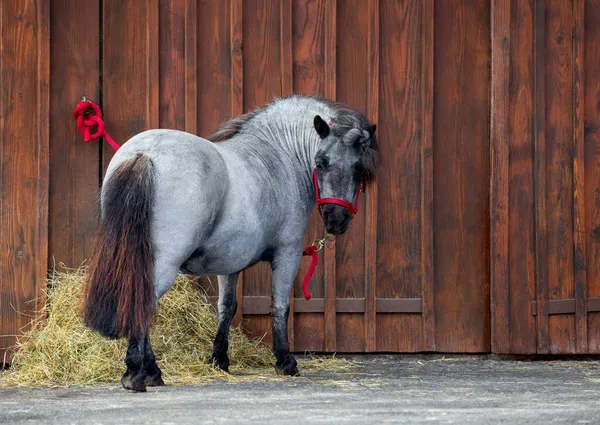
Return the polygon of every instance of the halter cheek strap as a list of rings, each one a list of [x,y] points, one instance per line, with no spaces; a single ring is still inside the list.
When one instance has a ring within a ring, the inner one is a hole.
[[[359,195],[363,187],[363,183],[361,182],[357,190],[355,200],[353,205],[346,201],[342,199],[329,197],[330,198],[321,198],[318,183],[316,167],[313,171],[313,184],[315,189],[316,201],[319,212],[322,217],[322,211],[320,206],[326,204],[335,204],[343,207],[347,209],[350,213],[352,219],[358,211],[358,207]]]

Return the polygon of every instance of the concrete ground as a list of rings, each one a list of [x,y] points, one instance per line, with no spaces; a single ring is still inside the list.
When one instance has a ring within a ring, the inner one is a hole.
[[[531,361],[504,360],[491,357],[389,356],[351,357],[357,366],[352,372],[306,371],[298,378],[271,379],[232,383],[223,381],[195,386],[152,388],[146,393],[128,393],[118,384],[93,387],[48,389],[36,388],[0,389],[0,424],[46,423],[51,424],[155,424],[360,424],[381,423],[438,424],[600,424],[600,361],[565,360]]]

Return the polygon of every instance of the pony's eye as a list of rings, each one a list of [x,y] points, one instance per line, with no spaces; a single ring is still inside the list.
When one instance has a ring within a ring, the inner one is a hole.
[[[316,160],[316,166],[319,171],[324,171],[322,170],[326,169],[329,164],[329,162],[327,158],[326,157],[322,157]]]

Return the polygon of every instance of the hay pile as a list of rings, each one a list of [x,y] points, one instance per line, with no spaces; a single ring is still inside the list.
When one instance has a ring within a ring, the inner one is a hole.
[[[50,386],[75,384],[80,385],[99,383],[118,383],[125,366],[123,360],[127,346],[126,340],[111,341],[83,326],[80,314],[85,272],[84,268],[54,273],[50,280],[45,309],[48,313],[48,320],[38,322],[19,340],[11,368],[0,375],[0,386],[22,386],[35,385]],[[201,292],[195,288],[191,279],[180,276],[174,285],[160,301],[155,325],[151,333],[151,341],[166,383],[170,385],[198,383],[216,378],[235,379],[235,377],[214,369],[207,363],[212,353],[212,346],[218,323],[218,318]],[[232,372],[267,367],[272,374],[274,358],[269,349],[259,341],[251,341],[237,328],[231,328],[229,350]]]

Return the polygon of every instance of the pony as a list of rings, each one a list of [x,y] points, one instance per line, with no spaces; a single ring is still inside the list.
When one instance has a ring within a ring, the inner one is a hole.
[[[146,391],[146,386],[165,385],[148,336],[158,301],[174,283],[178,273],[196,276],[217,275],[219,296],[217,309],[219,322],[210,363],[224,371],[229,372],[228,340],[231,321],[237,309],[236,286],[239,273],[258,262],[270,262],[272,273],[271,310],[275,369],[278,374],[295,376],[299,374],[296,360],[289,350],[287,327],[290,293],[303,253],[303,239],[312,212],[317,205],[328,236],[346,233],[355,211],[360,187],[374,179],[378,163],[378,151],[375,133],[377,126],[356,110],[344,104],[315,96],[294,95],[276,99],[261,107],[222,123],[207,139],[175,129],[152,129],[138,133],[124,143],[109,163],[99,194],[99,224],[90,260],[84,293],[83,318],[85,326],[110,339],[129,338],[125,360],[126,370],[120,381],[126,390]]]

